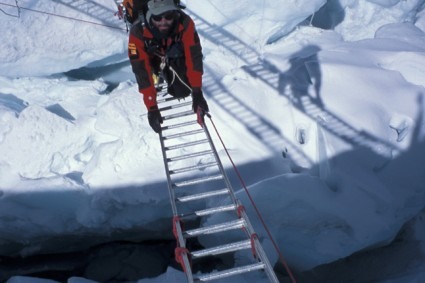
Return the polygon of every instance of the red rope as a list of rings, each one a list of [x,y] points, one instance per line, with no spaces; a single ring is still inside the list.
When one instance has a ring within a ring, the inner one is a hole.
[[[126,29],[115,26],[111,26],[103,24],[85,20],[79,19],[61,15],[56,14],[48,12],[41,11],[29,8],[21,7],[19,5],[19,9],[28,10],[28,11],[40,13],[63,18],[71,20],[79,21],[85,23],[102,26],[110,28],[122,30],[126,30]],[[0,2],[0,5],[3,5],[11,7],[18,7],[15,5],[9,4]]]
[[[247,188],[245,183],[240,174],[223,141],[211,117],[209,116],[208,116],[223,147],[236,173],[244,189],[247,194],[249,199],[253,206],[256,212],[257,216],[258,216],[270,239],[276,251],[279,256],[280,261],[284,267],[287,272],[293,283],[296,283],[296,280],[292,272],[277,245],[271,234],[271,233],[266,224],[253,199]]]

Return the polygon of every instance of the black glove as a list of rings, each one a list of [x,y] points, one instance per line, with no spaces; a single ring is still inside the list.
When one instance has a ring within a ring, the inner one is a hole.
[[[192,108],[195,114],[196,112],[197,114],[198,107],[199,107],[206,112],[210,112],[209,111],[208,105],[204,97],[202,92],[203,91],[197,88],[194,88],[192,92],[192,97],[193,101]]]
[[[159,110],[157,106],[153,106],[149,109],[148,116],[148,120],[151,127],[156,133],[160,133],[161,131],[161,124],[163,123],[163,119]]]

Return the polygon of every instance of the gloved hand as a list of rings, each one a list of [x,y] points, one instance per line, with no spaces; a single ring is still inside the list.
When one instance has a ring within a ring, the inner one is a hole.
[[[157,106],[153,106],[149,109],[148,114],[148,120],[151,127],[156,133],[160,133],[161,131],[161,124],[163,123],[163,119],[159,110]]]
[[[205,100],[201,89],[197,88],[194,88],[192,91],[192,97],[193,101],[192,108],[195,114],[196,112],[197,114],[198,107],[199,107],[206,112],[209,112],[208,104],[207,104],[206,100]]]

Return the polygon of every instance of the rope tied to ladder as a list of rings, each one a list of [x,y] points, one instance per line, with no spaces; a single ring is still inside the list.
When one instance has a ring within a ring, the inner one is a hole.
[[[181,224],[179,225],[182,226],[182,223],[179,217],[180,216],[174,216],[173,219],[173,234],[175,238],[177,241],[178,243],[178,235],[177,228],[177,224]],[[183,230],[183,227],[182,228]]]
[[[242,218],[242,214],[245,210],[245,207],[242,205],[238,205],[237,210],[237,214],[239,218]]]
[[[177,215],[173,217],[173,234],[176,240],[177,244],[177,246],[174,251],[175,255],[175,258],[176,262],[180,264],[184,272],[187,273],[187,267],[184,261],[184,256],[187,256],[189,263],[187,264],[191,265],[191,261],[189,257],[190,253],[188,249],[179,245],[179,235],[177,227],[177,225],[181,225],[180,226],[183,231],[182,223],[179,217]]]
[[[281,262],[289,276],[292,282],[292,283],[296,283],[296,280],[284,257],[277,244],[273,238],[270,231],[263,218],[259,210],[247,188],[247,187],[239,171],[230,155],[218,130],[213,120],[212,119],[211,115],[207,115],[210,120],[217,135],[230,161],[235,172],[255,211],[270,240],[279,257],[279,261]],[[243,205],[238,208],[238,214],[244,211]],[[251,236],[251,241],[255,240]]]
[[[176,247],[175,250],[175,258],[176,262],[180,264],[184,272],[187,273],[187,269],[183,259],[184,256],[189,254],[189,250],[186,248],[180,247]]]
[[[258,235],[255,233],[253,233],[250,237],[251,244],[251,248],[254,258],[257,258],[257,252],[255,242],[255,240],[258,240]]]

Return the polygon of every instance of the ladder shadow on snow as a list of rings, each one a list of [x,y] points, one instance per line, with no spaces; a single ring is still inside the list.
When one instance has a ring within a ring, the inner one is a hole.
[[[323,129],[355,147],[367,147],[379,155],[385,158],[390,157],[384,154],[399,149],[387,141],[377,137],[370,133],[363,131],[357,129],[340,117],[326,108],[322,101],[320,92],[321,84],[321,74],[320,63],[317,57],[320,48],[311,44],[290,56],[289,61],[290,65],[289,69],[285,72],[280,71],[275,65],[265,60],[252,68],[245,68],[247,72],[263,81],[279,91],[280,94],[288,98],[292,106],[306,115]],[[267,79],[274,76],[278,78],[273,80]]]
[[[124,22],[114,15],[116,11],[109,8],[100,4],[95,1],[91,0],[76,0],[78,1],[70,0],[54,0],[53,2],[64,5],[81,13],[89,16],[100,21],[105,25],[119,29],[126,29],[122,26]]]
[[[223,84],[216,78],[211,70],[208,66],[204,66],[205,70],[203,87],[210,100],[212,100],[219,105],[235,118],[239,123],[243,124],[248,131],[259,140],[272,152],[283,154],[284,158],[289,157],[291,165],[293,171],[298,171],[297,167],[300,163],[307,167],[313,166],[313,161],[304,153],[299,149],[275,126],[264,118],[255,110],[250,107],[241,100],[231,94]]]
[[[299,170],[298,165],[301,164],[306,167],[313,165],[313,161],[295,145],[275,126],[261,115],[258,110],[253,109],[231,93],[224,84],[220,82],[220,78],[215,77],[212,71],[212,68],[205,64],[204,67],[203,89],[208,98],[218,104],[230,114],[268,148],[272,152],[283,154],[284,158],[289,157],[292,168],[295,171]],[[259,54],[252,48],[248,46],[230,33],[221,28],[211,24],[202,19],[191,11],[191,15],[194,19],[197,25],[198,33],[205,39],[215,43],[218,42],[229,51],[240,58],[247,65],[255,64],[258,60]]]
[[[326,109],[321,99],[321,74],[320,63],[317,57],[320,47],[313,45],[307,46],[289,57],[290,68],[287,72],[282,71],[270,61],[260,59],[260,54],[253,48],[247,45],[232,34],[217,26],[207,22],[191,11],[193,17],[197,24],[198,32],[207,40],[215,43],[219,42],[225,49],[242,60],[246,64],[242,68],[245,72],[275,89],[282,95],[288,98],[292,106],[302,112],[313,120],[323,129],[338,137],[342,140],[356,147],[367,147],[379,154],[385,159],[389,157],[384,154],[398,149],[395,146],[367,132],[358,130],[337,115]],[[214,100],[241,122],[258,138],[272,150],[275,151],[284,144],[286,147],[282,153],[289,156],[296,164],[306,164],[309,168],[314,162],[294,143],[287,138],[274,126],[231,94],[224,85],[220,84],[218,78],[211,78],[210,72],[207,65],[205,75],[205,91],[209,98]],[[308,129],[299,126],[294,134],[299,144],[305,143],[308,138]],[[250,123],[256,120],[258,128],[262,128],[262,132],[269,131],[268,139],[273,136],[274,143],[267,139]],[[227,106],[231,102],[223,103],[225,98],[234,102],[233,106]],[[252,120],[242,119],[248,114],[252,115]],[[243,109],[235,110],[236,105]]]

